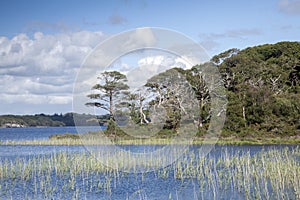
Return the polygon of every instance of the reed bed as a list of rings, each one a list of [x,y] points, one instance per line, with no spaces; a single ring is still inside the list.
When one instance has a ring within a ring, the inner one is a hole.
[[[124,199],[143,199],[142,191],[147,191],[147,184],[161,181],[169,184],[174,182],[178,183],[183,187],[191,182],[194,199],[267,199],[300,199],[300,151],[298,147],[293,149],[286,148],[279,150],[273,150],[263,151],[251,156],[249,152],[241,152],[231,153],[226,150],[217,156],[212,154],[203,156],[202,152],[188,151],[175,162],[168,166],[152,171],[154,165],[160,166],[163,155],[152,158],[143,163],[143,172],[137,169],[138,158],[132,157],[123,157],[129,155],[123,154],[116,155],[119,161],[113,158],[106,160],[107,164],[100,162],[96,154],[92,153],[82,153],[60,152],[47,155],[26,158],[6,159],[0,159],[0,199],[87,199],[91,198],[114,199],[115,193],[123,193]],[[137,181],[142,185],[136,192],[124,191],[124,187],[130,187],[132,181]],[[175,189],[167,194],[165,199],[180,199],[179,190]],[[135,198],[129,197],[136,194]],[[131,162],[123,162],[128,159]],[[147,199],[153,199],[149,195]]]
[[[105,138],[98,136],[94,136],[92,137],[82,137],[79,139],[72,139],[66,138],[62,139],[40,140],[22,140],[18,141],[14,140],[8,140],[0,141],[0,145],[37,145],[42,146],[42,145],[65,146],[92,145],[116,145],[114,144],[123,145],[167,145],[171,144],[188,145],[214,144],[227,145],[252,145],[275,144],[300,144],[300,138],[267,138],[263,139],[247,138],[242,138],[242,139],[230,137],[231,138],[220,138],[216,140],[208,138],[203,138],[185,139],[181,139],[175,140],[168,138],[157,138],[135,139],[115,139],[109,140]]]

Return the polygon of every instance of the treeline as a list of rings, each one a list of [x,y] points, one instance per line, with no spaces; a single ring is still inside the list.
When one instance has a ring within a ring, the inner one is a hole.
[[[76,125],[85,126],[96,124],[91,122],[95,117],[94,115],[87,114],[67,113],[65,114],[58,114],[48,115],[44,114],[28,115],[4,115],[0,116],[0,127],[6,127],[13,126],[13,125],[17,126],[21,125],[27,127],[48,126],[75,126],[75,125],[73,118],[75,116],[77,120]]]
[[[300,42],[281,42],[276,44],[269,44],[246,48],[245,50],[230,49],[213,57],[211,62],[195,66],[187,70],[176,68],[165,71],[149,79],[141,90],[133,92],[128,91],[127,80],[126,76],[116,71],[105,71],[98,77],[100,82],[93,87],[96,92],[87,96],[93,100],[85,105],[99,107],[109,112],[111,121],[122,122],[129,124],[139,124],[143,126],[151,126],[157,116],[151,116],[150,110],[160,106],[165,112],[163,129],[177,131],[182,121],[192,121],[199,127],[198,135],[203,136],[209,126],[213,109],[211,95],[206,81],[210,75],[209,71],[203,72],[207,65],[217,68],[221,75],[221,81],[215,84],[224,85],[228,103],[226,107],[226,120],[222,132],[223,136],[251,137],[288,136],[300,136]],[[197,102],[193,102],[189,92],[186,88],[192,88]],[[117,134],[114,128],[109,134]],[[187,82],[191,87],[186,87]],[[186,113],[187,118],[181,113]],[[176,78],[181,76],[185,78]]]

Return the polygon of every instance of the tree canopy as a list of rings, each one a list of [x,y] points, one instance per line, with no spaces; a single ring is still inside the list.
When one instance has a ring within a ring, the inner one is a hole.
[[[96,93],[90,94],[87,96],[95,101],[86,103],[87,106],[93,106],[98,107],[107,111],[109,111],[110,116],[113,120],[114,116],[114,98],[117,98],[120,93],[122,90],[126,90],[130,87],[126,84],[127,80],[126,76],[123,74],[117,71],[105,71],[97,78],[99,79],[99,83],[98,83],[92,87],[92,89],[97,91]]]
[[[227,110],[227,119],[225,125],[224,130],[232,133],[243,135],[260,134],[283,135],[289,135],[300,134],[300,42],[281,42],[276,44],[268,44],[252,47],[233,53],[222,53],[212,59],[217,60],[221,60],[218,65],[219,70],[223,77],[225,86],[228,92],[229,103]]]
[[[250,136],[283,136],[300,135],[300,42],[281,42],[276,44],[267,44],[248,48],[241,50],[233,48],[213,57],[211,62],[215,68],[219,70],[226,92],[228,103],[226,110],[226,121],[222,132],[223,136],[237,136],[241,137]],[[158,106],[162,106],[166,113],[163,128],[175,131],[179,128],[181,120],[193,120],[198,124],[200,136],[204,134],[209,125],[212,110],[210,92],[204,77],[209,75],[200,70],[209,63],[203,63],[186,70],[179,68],[170,69],[154,76],[147,81],[143,91],[128,91],[126,76],[117,71],[103,72],[99,78],[99,83],[92,88],[98,92],[87,96],[96,101],[87,103],[87,105],[99,107],[109,112],[112,117],[115,109],[122,114],[125,109],[134,123],[142,125],[150,124],[154,119],[149,110],[154,109]],[[183,98],[184,95],[191,97],[192,92],[197,101],[197,109],[192,105],[191,98]],[[182,119],[183,113],[189,113],[190,119]]]

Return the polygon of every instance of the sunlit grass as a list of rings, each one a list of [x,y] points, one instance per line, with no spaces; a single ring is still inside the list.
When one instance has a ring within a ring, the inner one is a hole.
[[[197,138],[199,137],[182,139],[182,138],[177,139],[167,138],[158,138],[154,137],[148,138],[124,139],[120,138],[112,139],[101,136],[94,135],[96,136],[83,137],[79,139],[63,138],[65,139],[37,140],[19,140],[21,141],[13,140],[8,140],[0,141],[0,145],[58,145],[72,146],[81,145],[112,145],[116,144],[123,145],[157,145],[180,144],[184,144],[188,145],[195,144],[208,144],[231,145],[252,145],[275,144],[300,144],[300,138],[284,138],[280,137],[268,138],[246,138],[226,137],[218,138],[215,140],[211,140],[208,138]]]

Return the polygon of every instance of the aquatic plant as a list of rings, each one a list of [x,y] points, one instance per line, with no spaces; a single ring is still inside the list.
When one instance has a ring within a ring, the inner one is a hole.
[[[203,156],[201,151],[189,151],[171,165],[151,172],[153,165],[161,163],[162,157],[155,157],[143,163],[145,171],[141,172],[135,167],[137,162],[134,158],[124,157],[128,154],[117,154],[119,162],[113,163],[115,167],[111,168],[98,161],[95,153],[83,153],[61,152],[27,158],[5,159],[0,159],[0,199],[12,198],[17,199],[49,199],[66,198],[79,199],[93,197],[111,197],[125,184],[137,181],[142,184],[154,182],[165,182],[179,184],[181,189],[188,185],[193,187],[193,199],[218,199],[222,197],[229,197],[233,199],[300,199],[300,147],[292,148],[287,147],[279,150],[265,150],[253,155],[248,152],[230,152],[226,149],[219,155],[210,154]],[[131,192],[128,187],[127,200],[132,195],[143,197],[146,185],[138,191]],[[176,189],[165,195],[171,199],[179,199],[180,191]],[[107,159],[107,162],[115,162],[116,159]],[[132,161],[123,164],[126,159]]]

